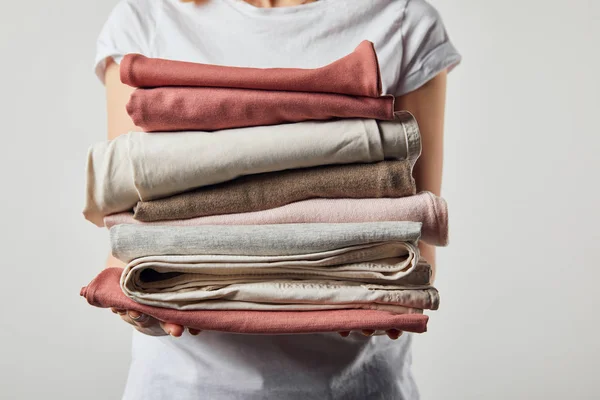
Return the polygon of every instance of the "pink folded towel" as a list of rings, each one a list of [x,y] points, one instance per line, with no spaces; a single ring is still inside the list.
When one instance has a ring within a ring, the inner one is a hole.
[[[100,273],[90,284],[81,289],[80,294],[93,306],[104,308],[114,307],[120,309],[134,310],[151,316],[160,320],[178,324],[195,329],[250,334],[288,334],[332,332],[364,329],[377,330],[397,329],[398,330],[419,333],[426,332],[428,317],[422,314],[394,314],[386,311],[368,310],[283,311],[181,311],[142,305],[131,300],[122,293],[119,283],[122,268],[108,268]]]
[[[392,96],[376,97],[358,97],[338,94],[256,90],[233,88],[193,87],[160,87],[149,89],[137,89],[132,94],[126,108],[135,125],[147,132],[160,131],[200,130],[207,131],[242,127],[271,125],[312,120],[327,120],[335,118],[359,118],[389,120],[394,119],[394,100]]]
[[[124,57],[120,65],[120,76],[123,83],[135,87],[184,86],[239,88],[278,91],[291,91],[333,93],[357,96],[378,97],[381,93],[381,83],[377,58],[373,43],[363,40],[352,53],[328,65],[313,69],[279,68],[248,68],[213,65],[169,60],[148,58],[138,54],[129,54]]]
[[[213,225],[251,225],[301,223],[335,223],[381,221],[409,221],[422,223],[421,239],[430,244],[444,247],[448,242],[448,217],[447,204],[443,199],[428,192],[422,192],[418,194],[402,198],[358,199],[314,199],[296,202],[276,208],[253,212],[210,216],[168,221],[142,222],[134,219],[131,212],[109,215],[104,218],[104,222],[107,228],[120,224],[138,224],[184,226]]]

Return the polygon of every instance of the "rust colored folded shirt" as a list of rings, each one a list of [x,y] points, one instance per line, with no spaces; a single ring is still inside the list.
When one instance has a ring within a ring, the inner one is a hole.
[[[335,118],[369,118],[381,120],[392,120],[394,111],[394,97],[388,96],[375,98],[367,97],[359,97],[336,94],[256,90],[233,88],[192,87],[161,87],[148,89],[136,89],[132,94],[126,108],[135,125],[147,132],[194,130],[208,131],[243,127],[272,125],[313,120],[327,120]]]
[[[184,219],[214,215],[250,212],[271,209],[295,202],[313,198],[398,198],[412,195],[417,192],[412,174],[412,161],[384,161],[379,163],[338,165],[318,167],[244,176],[226,183],[205,187],[196,190],[157,200],[138,202],[134,210],[134,219],[148,222],[153,221]]]
[[[80,294],[93,306],[104,308],[112,307],[137,311],[161,320],[197,329],[204,330],[252,334],[288,334],[333,332],[366,329],[378,331],[392,329],[417,333],[426,332],[428,316],[421,314],[395,314],[387,311],[371,310],[352,310],[291,311],[182,311],[142,305],[126,297],[121,290],[119,280],[122,272],[122,268],[108,268],[100,273],[92,282],[81,290]]]
[[[255,89],[260,90],[332,93],[360,96],[376,97],[381,94],[381,81],[377,57],[373,43],[363,40],[352,53],[328,65],[319,68],[309,69],[287,68],[251,68],[224,66],[150,58],[137,54],[126,54],[120,65],[120,76],[123,83],[135,87],[188,86]]]

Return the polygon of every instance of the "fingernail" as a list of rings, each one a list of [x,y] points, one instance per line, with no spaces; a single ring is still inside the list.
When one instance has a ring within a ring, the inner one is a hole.
[[[388,333],[388,337],[393,340],[397,340],[400,337],[401,333],[399,330],[393,329],[386,332]]]
[[[135,321],[139,320],[142,316],[142,314],[135,311],[130,311],[129,314],[128,314],[131,319]]]
[[[362,333],[366,336],[371,336],[373,335],[375,331],[373,330],[362,330]]]

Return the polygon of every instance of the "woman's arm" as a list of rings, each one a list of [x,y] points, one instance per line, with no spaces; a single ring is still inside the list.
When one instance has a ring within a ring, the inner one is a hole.
[[[134,89],[122,83],[119,76],[119,66],[111,60],[108,63],[105,74],[106,95],[107,103],[108,133],[108,140],[113,139],[132,130],[142,130],[136,127],[129,116],[126,111],[126,105],[130,96]],[[124,321],[130,324],[139,331],[148,335],[157,336],[170,334],[174,336],[180,336],[183,332],[184,328],[179,325],[161,322],[146,315],[142,315],[134,311],[112,309],[112,311],[119,314]],[[107,267],[125,267],[124,263],[110,255],[107,261]],[[196,334],[199,332],[191,329],[189,333]]]
[[[443,134],[447,72],[443,71],[420,88],[396,99],[396,110],[409,110],[415,117],[418,122],[421,134],[422,146],[422,153],[415,166],[414,175],[418,191],[429,191],[440,196],[442,176],[443,154]],[[435,277],[435,247],[424,243],[420,242],[421,255],[432,265],[433,273],[432,281]]]

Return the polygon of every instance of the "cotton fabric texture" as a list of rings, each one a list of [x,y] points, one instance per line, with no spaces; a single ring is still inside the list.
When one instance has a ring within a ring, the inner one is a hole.
[[[402,198],[328,199],[314,199],[296,202],[284,206],[262,211],[192,218],[188,219],[148,222],[141,222],[133,218],[133,214],[129,212],[114,214],[105,217],[104,222],[107,228],[120,224],[166,225],[175,226],[222,225],[247,225],[305,223],[337,223],[379,221],[410,221],[422,223],[421,234],[421,240],[435,246],[445,246],[448,242],[448,212],[445,200],[428,192],[422,192],[416,195]]]
[[[407,308],[416,309],[437,309],[439,305],[438,291],[432,287],[417,287],[390,285],[369,285],[353,282],[326,280],[279,280],[226,284],[213,281],[197,282],[190,281],[187,275],[181,287],[175,284],[176,288],[168,288],[169,281],[160,281],[142,285],[140,281],[134,282],[129,280],[122,283],[125,295],[138,303],[160,307],[184,310],[280,310],[293,311],[339,309],[365,309],[391,311],[397,313],[407,312]]]
[[[93,281],[81,290],[80,294],[92,305],[103,308],[115,307],[121,309],[133,310],[166,321],[197,329],[250,334],[292,334],[327,332],[361,329],[383,330],[394,329],[410,332],[422,333],[426,331],[428,316],[420,314],[397,314],[386,311],[353,309],[345,310],[297,311],[210,311],[206,310],[184,311],[149,306],[137,303],[124,295],[119,285],[119,278],[123,271],[119,268],[108,268],[100,273]]]
[[[355,282],[367,284],[388,284],[392,286],[411,288],[424,288],[430,285],[431,268],[423,259],[417,263],[418,254],[412,244],[396,243],[356,246],[341,250],[312,254],[282,257],[270,256],[232,256],[210,255],[184,256],[151,256],[135,259],[127,265],[121,282],[125,293],[138,291],[167,292],[213,285],[211,291],[227,285],[245,283],[258,283],[273,280],[284,282],[292,279],[308,281],[319,281],[334,280],[342,282]]]
[[[345,248],[351,246],[395,241],[416,243],[419,239],[421,224],[413,222],[366,222],[364,223],[329,224],[284,224],[251,226],[247,225],[234,226],[222,225],[190,226],[117,225],[110,229],[110,239],[112,254],[118,259],[127,263],[136,258],[147,256],[170,255],[192,255],[209,254],[251,256],[281,256],[313,253]]]
[[[447,33],[439,13],[425,0],[368,1],[326,0],[295,7],[260,9],[240,1],[224,0],[184,3],[178,0],[121,0],[109,17],[98,39],[94,70],[102,80],[108,59],[119,63],[125,54],[138,53],[151,57],[219,65],[262,68],[317,68],[328,64],[350,53],[365,38],[374,43],[381,71],[382,94],[401,96],[420,87],[443,70],[454,66],[461,60]],[[335,333],[304,335],[240,335],[206,331],[198,336],[185,335],[175,340],[169,337],[149,337],[134,330],[131,363],[123,400],[193,400],[206,397],[213,400],[316,399],[381,400],[419,400],[419,395],[411,369],[412,357],[412,335],[404,334],[396,342],[384,337],[364,337],[359,332],[343,339]],[[363,329],[366,318],[355,324],[356,329]],[[272,46],[274,38],[286,46]],[[117,274],[115,287],[120,294]],[[253,318],[262,322],[267,318]]]
[[[432,270],[425,264],[417,264],[418,254],[416,244],[399,242],[386,242],[370,245],[352,246],[328,251],[287,256],[226,256],[215,254],[191,256],[153,256],[138,258],[129,263],[121,278],[121,288],[127,296],[140,303],[168,308],[185,309],[315,310],[337,308],[353,308],[380,309],[397,312],[406,312],[406,307],[422,309],[437,309],[439,302],[437,291],[428,285]]]
[[[323,93],[290,92],[221,88],[161,87],[148,89],[137,89],[131,95],[126,109],[134,124],[147,132],[197,130],[209,131],[233,128],[270,125],[311,120],[328,120],[336,118],[369,118],[392,121],[394,113],[394,98],[390,96],[376,98],[351,96]]]
[[[126,55],[120,67],[121,81],[132,86],[152,87],[148,89],[139,89],[133,92],[127,105],[127,110],[134,123],[146,131],[215,130],[251,126],[260,126],[311,120],[325,120],[335,118],[369,118],[385,120],[393,120],[394,100],[392,96],[374,98],[381,93],[381,84],[376,53],[371,42],[363,41],[352,53],[324,67],[312,69],[284,68],[270,68],[264,69],[221,66],[147,58],[141,55]]]
[[[351,53],[327,65],[317,68],[246,68],[177,61],[146,57],[140,54],[129,54],[124,56],[120,66],[120,78],[123,83],[135,87],[150,87],[173,86],[233,88],[275,91],[329,93],[356,96],[377,97],[381,95],[381,82],[377,57],[373,43],[365,40],[360,43]]]
[[[84,217],[102,227],[104,215],[129,210],[139,201],[144,201],[176,194],[191,189],[224,182],[245,175],[322,165],[376,162],[387,159],[408,160],[414,163],[420,154],[421,148],[418,126],[413,116],[407,112],[398,112],[394,121],[384,121],[353,119],[325,122],[306,122],[273,126],[242,128],[211,132],[191,132],[146,134],[139,132],[130,132],[111,141],[98,143],[89,149],[87,164],[87,191]]]
[[[141,221],[184,219],[212,215],[252,212],[274,208],[298,201],[313,198],[361,198],[402,197],[416,194],[416,188],[412,173],[412,165],[410,161],[384,161],[378,163],[341,165],[289,170],[272,173],[249,175],[222,184],[205,187],[196,190],[165,198],[146,202],[138,202],[134,209],[134,218]]]

